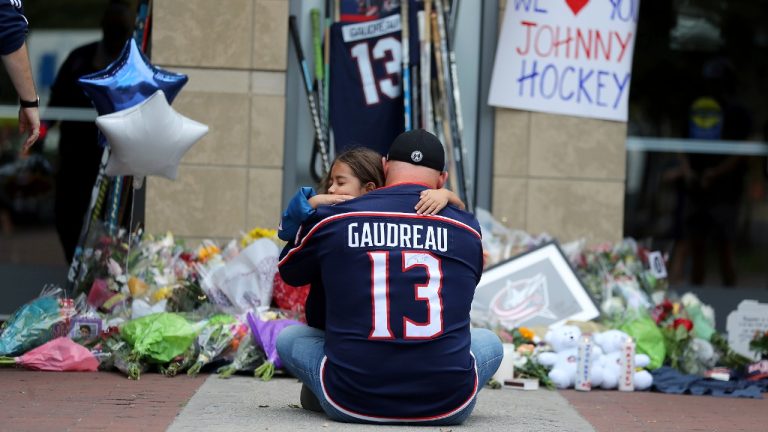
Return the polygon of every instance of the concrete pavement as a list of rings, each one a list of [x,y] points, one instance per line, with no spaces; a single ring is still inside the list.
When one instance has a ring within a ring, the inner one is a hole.
[[[461,426],[439,427],[385,426],[347,424],[331,422],[324,415],[300,409],[298,398],[301,385],[293,378],[278,378],[265,382],[248,377],[236,377],[226,380],[211,375],[192,398],[169,428],[167,432],[190,432],[195,431],[218,432],[263,431],[279,432],[310,431],[360,431],[377,430],[460,431],[561,431],[594,431],[593,427],[557,392],[544,391],[492,390],[486,388],[481,391],[478,402],[469,420]]]

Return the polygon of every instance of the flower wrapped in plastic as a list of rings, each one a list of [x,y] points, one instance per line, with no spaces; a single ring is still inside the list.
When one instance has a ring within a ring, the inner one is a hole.
[[[217,314],[210,318],[198,336],[197,341],[200,348],[199,353],[195,362],[188,370],[187,374],[191,376],[196,376],[205,365],[214,361],[224,352],[231,347],[232,342],[237,335],[238,321],[233,317],[226,314]]]
[[[247,320],[252,332],[256,344],[262,348],[266,357],[265,361],[260,366],[255,369],[254,373],[256,377],[260,377],[263,381],[267,381],[271,379],[276,368],[281,368],[282,364],[278,354],[276,345],[277,337],[283,328],[293,325],[304,325],[297,321],[288,319],[262,320],[256,317],[251,312],[247,312]]]
[[[201,277],[200,283],[208,298],[218,306],[222,312],[238,315],[261,308],[267,307],[271,304],[274,275],[277,271],[277,259],[280,251],[274,242],[265,238],[261,238],[253,242],[241,251],[239,255],[220,265],[214,267],[201,265],[198,269]]]
[[[256,344],[250,330],[250,326],[245,326],[241,328],[238,340],[237,349],[232,362],[219,368],[217,372],[220,378],[228,378],[237,372],[243,372],[254,371],[257,367],[265,362],[265,358],[263,352]]]
[[[163,375],[167,377],[173,377],[180,373],[189,369],[194,364],[198,357],[200,350],[199,344],[195,340],[184,353],[176,357],[166,364],[162,364],[158,366],[158,371]]]
[[[31,370],[46,371],[89,371],[94,372],[98,370],[99,362],[88,349],[66,337],[59,337],[43,344],[38,347],[33,349],[18,357],[0,357],[0,365],[11,365],[20,366]]]
[[[0,355],[7,356],[17,356],[48,341],[61,336],[66,336],[69,330],[70,318],[76,314],[73,300],[64,298],[63,289],[53,286],[45,287],[39,297],[22,306],[5,322],[0,330]]]
[[[279,273],[275,273],[273,285],[273,299],[278,308],[291,312],[296,319],[306,323],[305,307],[310,288],[309,284],[297,287],[289,285],[284,282]]]
[[[176,357],[186,352],[195,339],[202,326],[198,323],[191,323],[180,314],[164,312],[150,315],[134,320],[129,321],[121,326],[120,332],[124,340],[128,342],[132,348],[129,360],[134,361],[144,360],[148,362],[161,364],[169,362]],[[138,375],[131,373],[128,378],[138,379]]]

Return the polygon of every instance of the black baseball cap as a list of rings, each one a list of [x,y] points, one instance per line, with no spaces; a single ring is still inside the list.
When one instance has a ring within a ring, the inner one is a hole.
[[[442,144],[436,136],[423,129],[417,129],[402,133],[396,137],[391,146],[386,160],[393,161],[400,161],[409,163],[415,165],[428,167],[443,173],[445,166],[445,152]]]

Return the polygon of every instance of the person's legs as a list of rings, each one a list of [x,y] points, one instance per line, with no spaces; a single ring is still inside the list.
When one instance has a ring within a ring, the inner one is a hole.
[[[324,412],[333,420],[348,422],[359,422],[361,421],[340,412],[327,401],[323,394],[320,373],[320,367],[324,354],[325,332],[316,328],[300,325],[285,327],[279,334],[276,345],[279,357],[286,369],[304,384],[309,389]],[[311,396],[303,387],[301,396],[302,404],[306,409],[317,411],[317,407]]]
[[[283,364],[288,371],[295,376],[314,393],[324,411],[332,420],[345,422],[364,423],[365,421],[349,416],[335,409],[324,397],[320,377],[320,367],[324,354],[324,332],[315,328],[304,326],[290,326],[282,330],[277,340],[277,350]],[[503,350],[501,342],[497,335],[486,329],[471,329],[471,350],[475,358],[478,375],[478,392],[488,382],[500,365],[503,355]],[[453,425],[463,423],[470,415],[476,403],[476,396],[464,409],[447,418],[418,424],[427,425]]]
[[[498,336],[490,330],[482,328],[473,328],[471,331],[471,351],[475,358],[478,376],[478,393],[491,378],[498,369],[501,363],[503,356],[503,349],[502,344]],[[477,396],[476,396],[469,405],[455,414],[447,418],[426,423],[430,425],[455,425],[463,423],[471,414],[476,404]]]
[[[295,325],[284,328],[279,334],[276,345],[279,357],[286,369],[303,383],[302,394],[302,405],[305,398],[308,403],[312,400],[306,393],[305,388],[309,389],[314,396],[322,394],[319,373],[320,364],[324,355],[324,332],[312,327]]]

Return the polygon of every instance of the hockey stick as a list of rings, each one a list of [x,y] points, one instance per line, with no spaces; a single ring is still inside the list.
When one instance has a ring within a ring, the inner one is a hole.
[[[402,70],[402,82],[404,105],[404,130],[409,132],[412,128],[411,113],[411,108],[410,69],[410,59],[409,48],[410,44],[409,25],[409,11],[408,4],[410,0],[403,0],[401,3],[401,22]]]
[[[324,59],[322,53],[321,30],[320,13],[319,9],[311,9],[311,15],[312,33],[315,74],[314,87],[320,113],[321,127],[323,131],[326,142],[328,141],[328,127],[325,121],[326,101],[324,98],[323,84],[324,65],[323,63]]]
[[[449,182],[453,191],[459,193],[455,161],[454,160],[453,143],[451,135],[449,123],[447,118],[449,114],[447,95],[445,87],[446,83],[442,65],[442,58],[437,51],[437,46],[435,55],[438,90],[437,93],[437,99],[439,103],[439,109],[436,109],[435,117],[437,121],[441,126],[442,137],[446,148],[447,164],[446,170],[450,173],[449,178]],[[438,19],[435,13],[431,18],[431,22],[433,41],[435,45],[439,45]]]
[[[443,126],[450,143],[451,159],[455,169],[455,180],[459,189],[454,189],[465,203],[469,202],[462,155],[460,151],[461,146],[456,117],[456,106],[452,98],[453,92],[447,42],[444,11],[441,0],[435,0],[437,44],[439,44],[439,50],[436,54],[439,80],[442,84],[440,89],[443,106]]]
[[[330,106],[329,92],[330,82],[330,30],[332,22],[332,4],[331,0],[326,0],[325,7],[324,39],[324,81],[324,92],[323,97],[326,104],[326,109],[324,113],[324,121],[327,126],[329,134],[329,146],[330,144],[330,122],[329,118]]]
[[[306,60],[303,51],[297,28],[295,15],[289,16],[289,24],[291,36],[296,54],[302,73],[311,116],[315,132],[315,136],[322,159],[324,174],[330,170],[330,163],[328,155],[328,150],[321,126],[320,117],[312,89],[312,82]]]
[[[430,132],[434,132],[434,121],[432,113],[431,82],[431,39],[432,37],[430,29],[431,19],[431,0],[424,0],[424,11],[419,13],[420,36],[421,48],[420,56],[421,70],[421,124],[424,129]]]
[[[470,186],[473,183],[467,177],[466,167],[464,165],[464,161],[466,157],[466,150],[463,143],[463,115],[461,109],[461,103],[456,61],[455,48],[455,35],[458,12],[460,1],[454,0],[452,3],[450,28],[446,37],[446,41],[448,45],[448,58],[451,83],[453,94],[453,103],[457,134],[455,142],[456,151],[460,154],[460,158],[457,163],[461,163],[461,169],[464,183],[463,188],[465,192],[465,202],[466,206],[469,211],[473,210],[472,200],[469,194]]]

